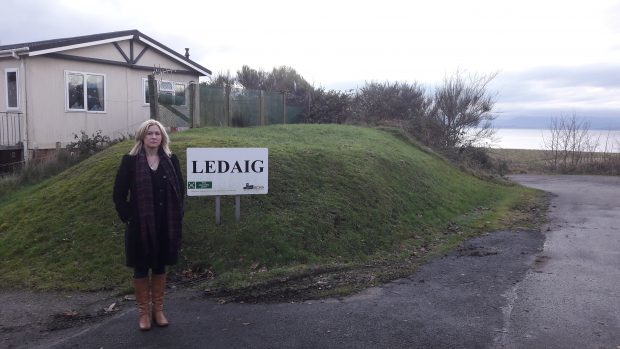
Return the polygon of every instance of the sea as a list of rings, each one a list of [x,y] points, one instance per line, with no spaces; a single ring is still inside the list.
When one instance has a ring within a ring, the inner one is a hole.
[[[546,149],[545,142],[551,139],[549,130],[541,129],[523,129],[497,128],[494,138],[490,145],[491,148],[510,149]],[[620,130],[589,130],[588,134],[591,140],[595,141],[598,140],[598,146],[596,151],[603,152],[611,152],[620,153]]]

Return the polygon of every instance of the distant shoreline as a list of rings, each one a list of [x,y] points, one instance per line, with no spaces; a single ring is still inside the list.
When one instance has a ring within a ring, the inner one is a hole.
[[[493,127],[497,129],[548,129],[551,121],[553,117],[531,117],[526,116],[520,117],[515,117],[501,116],[492,121]],[[581,121],[589,122],[589,129],[594,130],[605,130],[620,131],[620,117],[580,117],[578,114],[577,118]]]
[[[502,128],[496,128],[496,133],[494,137],[494,141],[490,144],[490,148],[509,149],[543,150],[546,149],[544,143],[545,139],[550,139],[550,131],[546,129]],[[598,139],[598,146],[596,152],[612,152],[616,153],[620,152],[620,130],[590,130],[589,133],[593,141]]]

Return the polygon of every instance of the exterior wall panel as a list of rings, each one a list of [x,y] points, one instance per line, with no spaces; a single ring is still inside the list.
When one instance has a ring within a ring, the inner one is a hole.
[[[154,67],[168,69],[183,70],[187,72],[188,68],[178,63],[171,58],[168,58],[168,56],[164,56],[157,51],[153,49],[148,49],[141,58],[136,64],[142,66]]]
[[[106,44],[76,49],[58,52],[58,53],[82,57],[91,58],[111,60],[121,62],[125,62],[125,60],[120,53],[112,43],[108,43],[110,44]],[[127,55],[129,56],[128,51],[127,49]]]
[[[116,139],[122,135],[133,134],[140,123],[149,118],[149,106],[144,104],[143,89],[142,84],[150,72],[118,66],[87,62],[69,61],[55,58],[39,57],[30,57],[27,65],[28,91],[29,105],[28,110],[29,124],[29,149],[47,149],[56,147],[56,142],[61,142],[62,148],[74,140],[74,134],[79,134],[83,130],[90,136],[101,129],[102,133]],[[66,111],[65,104],[66,92],[65,71],[72,71],[105,75],[105,112]],[[198,76],[171,74],[165,78],[180,82],[198,81]]]

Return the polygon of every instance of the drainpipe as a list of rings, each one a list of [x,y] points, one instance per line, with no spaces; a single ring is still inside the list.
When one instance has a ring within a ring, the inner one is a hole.
[[[27,82],[26,67],[25,63],[26,59],[22,59],[20,63],[21,78],[24,94],[23,92],[23,96],[22,103],[24,123],[23,144],[23,159],[26,166],[28,166],[30,160],[28,142],[29,142],[28,121],[28,87],[26,83]]]

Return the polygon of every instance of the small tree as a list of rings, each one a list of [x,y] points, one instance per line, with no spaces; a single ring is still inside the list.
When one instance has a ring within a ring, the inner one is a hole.
[[[265,84],[267,73],[261,70],[257,70],[253,69],[246,65],[244,65],[241,70],[237,71],[236,79],[244,88],[249,89],[254,89],[256,90],[265,89]]]
[[[494,97],[488,90],[488,84],[495,78],[496,74],[486,75],[471,75],[466,79],[458,70],[454,75],[445,78],[442,85],[437,88],[434,93],[433,104],[430,115],[430,124],[434,124],[430,128],[434,133],[429,139],[433,145],[445,150],[453,151],[457,148],[470,146],[490,137],[495,133],[491,123],[496,117],[493,112],[495,102]]]
[[[210,82],[204,84],[207,86],[224,88],[226,87],[230,88],[230,87],[234,86],[237,81],[237,79],[228,72],[224,74],[220,72],[220,73],[213,78]]]
[[[282,66],[277,68],[273,68],[271,72],[265,72],[261,70],[256,70],[244,65],[241,70],[237,71],[237,75],[236,79],[245,89],[250,89],[285,92],[291,97],[298,99],[302,102],[306,97],[306,95],[312,91],[313,87],[299,74],[292,67]]]
[[[286,94],[288,100],[296,104],[301,105],[307,100],[308,96],[314,89],[301,75],[297,73],[295,69],[286,66],[282,66],[278,68],[274,68],[266,77],[265,86],[266,90],[282,92]]]

